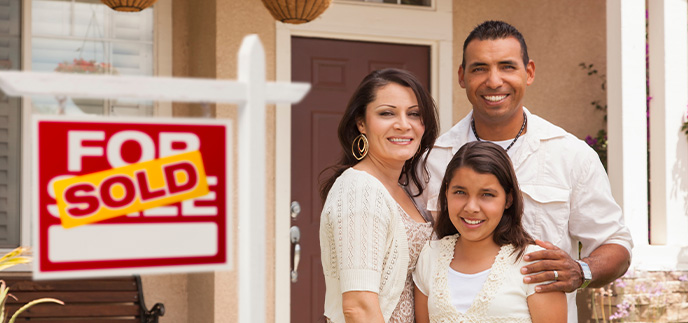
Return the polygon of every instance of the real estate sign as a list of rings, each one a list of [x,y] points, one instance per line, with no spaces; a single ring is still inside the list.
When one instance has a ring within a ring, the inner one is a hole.
[[[188,119],[133,119],[77,118],[35,116],[33,122],[33,183],[34,245],[35,249],[34,274],[36,278],[63,278],[150,273],[204,271],[230,268],[230,251],[228,247],[228,229],[232,207],[230,198],[231,169],[228,149],[231,143],[229,123],[216,120]]]

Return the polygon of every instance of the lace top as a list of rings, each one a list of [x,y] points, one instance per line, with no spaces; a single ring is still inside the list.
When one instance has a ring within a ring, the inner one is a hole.
[[[381,311],[385,321],[389,320],[400,299],[408,275],[409,257],[409,245],[401,211],[398,204],[389,193],[381,182],[366,172],[349,168],[338,177],[330,190],[321,214],[320,231],[321,258],[326,285],[324,315],[332,321],[339,323],[345,321],[342,306],[342,293],[349,291],[369,291],[377,293]]]
[[[430,238],[432,234],[432,222],[419,223],[415,221],[406,214],[401,207],[399,207],[402,220],[406,229],[409,248],[409,263],[404,288],[402,292],[400,300],[390,318],[390,323],[411,323],[415,322],[414,304],[414,291],[412,274],[415,270],[418,257],[423,247]]]
[[[465,313],[461,313],[451,304],[451,297],[447,283],[447,276],[449,265],[453,257],[455,245],[458,235],[452,235],[439,240],[429,242],[423,249],[419,257],[416,270],[414,274],[414,280],[421,290],[428,292],[428,310],[431,322],[531,322],[526,298],[534,293],[534,285],[523,283],[520,268],[526,264],[522,259],[516,259],[518,253],[514,253],[514,247],[510,245],[502,246],[496,257],[486,281]],[[543,249],[536,246],[528,246],[526,253]]]

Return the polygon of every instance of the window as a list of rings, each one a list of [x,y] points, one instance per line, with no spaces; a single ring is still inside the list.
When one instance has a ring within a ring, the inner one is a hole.
[[[153,9],[148,9],[138,13],[125,13],[117,12],[104,5],[98,0],[32,0],[31,69],[35,71],[131,75],[153,76]],[[33,109],[34,113],[51,114],[59,113],[76,114],[131,115],[153,115],[153,102],[147,101],[88,99],[68,98],[60,102],[56,97],[32,97]]]
[[[138,13],[121,13],[113,11],[98,0],[0,0],[0,70],[20,70],[22,56],[27,62],[24,67],[34,71],[46,72],[69,71],[76,72],[147,76],[154,75],[154,9],[150,8]],[[20,232],[27,232],[22,227],[20,212],[23,199],[28,198],[19,194],[22,190],[21,165],[31,165],[28,161],[22,162],[21,99],[7,97],[0,93],[0,249],[13,248],[28,241],[27,237],[21,237]],[[153,102],[136,100],[108,100],[59,98],[40,96],[32,96],[30,108],[32,113],[53,114],[144,115],[151,116],[155,113]],[[22,3],[31,6],[30,21],[22,24]],[[21,41],[23,36],[30,45],[30,53],[22,53]],[[31,30],[22,30],[22,26]],[[166,52],[158,55],[170,55]]]
[[[20,130],[21,102],[20,98],[8,97],[0,91],[0,248],[7,247],[16,247],[19,243],[20,224],[19,219],[19,206],[20,176],[19,167],[21,163],[20,138]],[[0,70],[19,70],[21,66],[21,37],[20,33],[21,21],[21,6],[20,1],[12,0],[0,0]]]

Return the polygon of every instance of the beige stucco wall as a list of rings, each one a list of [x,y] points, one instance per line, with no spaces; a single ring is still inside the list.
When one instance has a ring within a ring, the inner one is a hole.
[[[275,23],[260,1],[218,0],[173,0],[173,31],[173,76],[227,79],[237,79],[237,53],[244,35],[255,33],[259,35],[266,52],[266,79],[275,80]],[[165,303],[166,311],[160,322],[238,322],[238,284],[236,271],[222,272],[169,275],[149,275],[143,277],[146,302],[149,307],[158,302]],[[266,286],[267,322],[274,321],[274,232],[274,158],[275,118],[274,107],[267,107],[267,207],[266,217],[267,221]],[[201,105],[173,103],[173,113],[175,117],[201,117],[207,112],[213,118],[236,119],[236,107],[229,105]],[[237,264],[237,232],[235,224],[233,228],[234,263]],[[238,202],[235,197],[232,223],[238,223],[236,206]],[[232,147],[237,147],[236,131]],[[234,165],[238,164],[234,150]],[[234,191],[239,191],[235,180]]]
[[[536,81],[528,89],[525,104],[534,112],[563,127],[581,138],[604,127],[603,115],[590,105],[591,100],[604,99],[605,94],[600,88],[600,80],[587,76],[578,65],[582,62],[593,63],[603,73],[605,69],[605,2],[597,0],[562,0],[558,1],[538,0],[521,1],[503,0],[483,0],[478,6],[475,1],[454,0],[454,56],[452,70],[457,71],[461,61],[463,39],[474,26],[487,19],[502,19],[515,25],[526,37],[531,57],[536,62]],[[236,79],[237,52],[245,34],[258,33],[266,52],[267,80],[275,80],[275,23],[260,1],[220,0],[171,0],[173,4],[173,75],[181,77],[200,77],[226,79]],[[238,322],[237,272],[231,272],[147,276],[143,277],[145,296],[149,307],[156,302],[163,302],[168,310],[160,322]],[[267,236],[266,247],[267,322],[274,322],[274,231],[275,115],[274,107],[268,107],[267,134]],[[457,121],[470,110],[470,105],[454,71],[453,105],[454,111],[453,120]],[[213,118],[236,119],[236,108],[230,105],[210,105],[207,110]],[[173,104],[175,117],[203,116],[203,107],[198,105]],[[236,264],[238,233],[235,228],[233,245]]]
[[[595,0],[561,0],[557,1],[543,0],[516,1],[510,0],[485,0],[478,2],[467,0],[454,0],[454,59],[453,70],[458,72],[463,52],[463,43],[469,32],[477,25],[486,20],[503,20],[515,26],[525,36],[530,58],[535,62],[536,70],[534,83],[528,88],[524,103],[531,111],[564,128],[580,138],[596,133],[601,128],[606,127],[603,118],[604,114],[590,105],[591,101],[602,99],[606,101],[606,93],[601,90],[601,81],[586,74],[579,66],[580,62],[592,63],[603,75],[606,70],[606,22],[605,1]],[[454,122],[459,120],[472,108],[463,89],[455,82],[454,95]],[[458,77],[455,71],[454,78],[458,83]]]

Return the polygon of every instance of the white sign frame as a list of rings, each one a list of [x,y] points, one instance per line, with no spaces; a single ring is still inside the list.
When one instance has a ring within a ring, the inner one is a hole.
[[[224,198],[226,206],[225,214],[220,214],[216,216],[225,216],[225,238],[228,243],[225,249],[225,256],[226,262],[221,264],[182,265],[159,267],[134,267],[111,269],[72,270],[49,272],[40,271],[40,258],[35,256],[32,264],[33,278],[37,280],[50,279],[62,279],[119,276],[138,274],[153,274],[203,272],[219,270],[232,270],[234,254],[229,242],[234,240],[232,232],[234,212],[234,205],[232,197],[235,193],[233,189],[234,175],[233,159],[231,155],[231,146],[225,150],[225,165],[224,170],[226,175],[225,188],[225,196],[216,198]],[[31,199],[32,221],[36,221],[32,224],[32,243],[36,255],[41,255],[39,228],[38,223],[40,196],[39,178],[38,151],[39,144],[38,125],[40,121],[64,121],[74,123],[133,123],[186,125],[191,124],[216,125],[225,126],[225,142],[231,144],[233,139],[232,123],[228,120],[179,118],[143,118],[121,117],[85,116],[71,116],[67,119],[63,116],[39,115],[33,115],[31,122],[31,137],[32,145],[31,176],[32,195]],[[82,259],[79,261],[97,261],[100,259]],[[77,230],[80,228],[73,228],[68,230]]]

